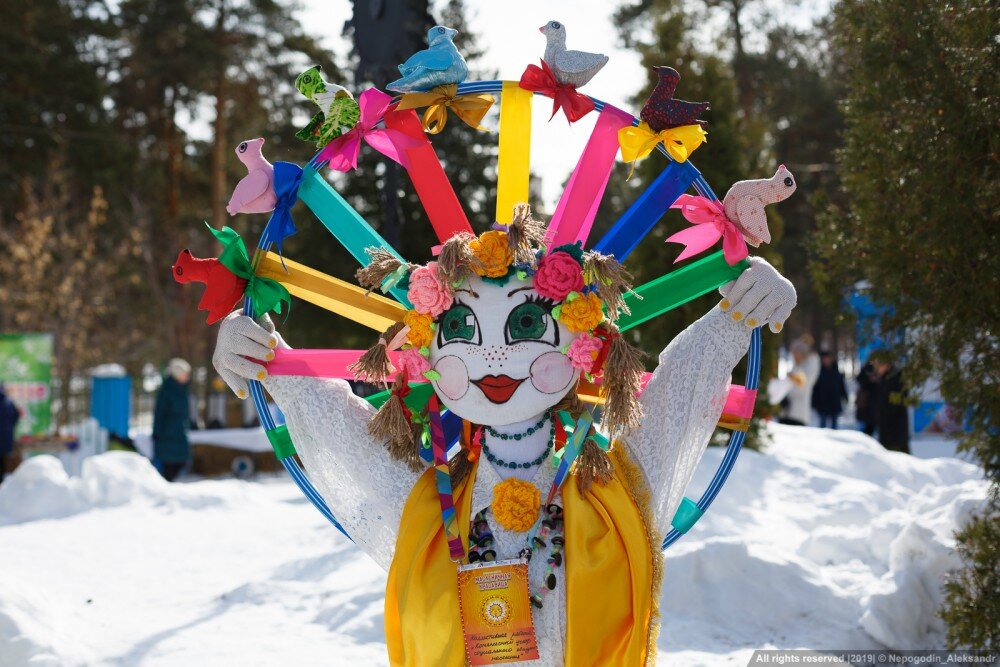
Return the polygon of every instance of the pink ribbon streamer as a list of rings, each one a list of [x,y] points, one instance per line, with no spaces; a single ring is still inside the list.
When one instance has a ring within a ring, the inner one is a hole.
[[[680,243],[686,246],[684,250],[673,262],[676,263],[700,253],[710,248],[721,238],[723,239],[723,254],[727,263],[731,266],[748,257],[748,248],[743,235],[733,222],[726,216],[724,208],[721,202],[700,196],[694,196],[683,194],[670,208],[679,209],[684,217],[695,226],[679,231],[668,238],[666,242]]]
[[[317,158],[318,162],[327,161],[330,169],[345,172],[356,169],[362,140],[377,151],[398,163],[402,164],[401,150],[417,147],[418,143],[398,130],[385,128],[375,129],[376,125],[383,117],[393,97],[375,88],[369,88],[359,95],[360,119],[353,129],[330,142],[321,152]]]
[[[609,179],[611,169],[619,148],[618,131],[632,123],[632,116],[610,105],[606,105],[600,114],[586,146],[568,182],[549,225],[550,248],[579,241],[585,245]]]
[[[364,350],[276,349],[274,359],[267,364],[267,372],[271,375],[345,379],[354,380],[355,374],[347,368],[357,362],[364,353]],[[399,361],[400,352],[389,351],[389,358],[394,367],[400,368]]]
[[[729,391],[723,411],[723,414],[741,418],[750,419],[753,415],[754,406],[756,401],[757,391],[748,389],[741,385],[731,385]]]

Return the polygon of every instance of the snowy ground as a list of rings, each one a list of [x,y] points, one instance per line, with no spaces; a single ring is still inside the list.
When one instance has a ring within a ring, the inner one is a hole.
[[[384,573],[330,527],[286,479],[199,481],[168,486],[140,456],[113,452],[89,461],[81,479],[68,480],[55,458],[41,457],[31,460],[0,487],[0,666],[148,665],[385,665],[382,624]],[[940,648],[944,631],[936,617],[942,574],[955,565],[951,532],[984,499],[986,487],[976,466],[951,458],[920,459],[885,451],[860,433],[774,426],[774,442],[764,455],[746,451],[715,505],[690,534],[667,552],[659,664],[684,665],[744,665],[754,648]],[[718,462],[721,451],[710,450],[693,487],[702,489]]]

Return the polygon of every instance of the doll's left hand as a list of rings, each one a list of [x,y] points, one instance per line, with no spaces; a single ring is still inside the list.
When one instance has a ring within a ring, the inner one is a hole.
[[[798,301],[795,289],[791,282],[779,274],[775,268],[762,258],[754,256],[749,258],[750,267],[741,274],[738,279],[722,286],[719,291],[725,297],[720,304],[721,309],[730,314],[734,321],[743,321],[748,327],[753,328],[768,324],[772,332],[778,333]]]

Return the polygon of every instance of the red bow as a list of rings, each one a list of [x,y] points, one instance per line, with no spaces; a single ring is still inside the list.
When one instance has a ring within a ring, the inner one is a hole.
[[[603,344],[599,353],[593,364],[591,372],[591,376],[595,378],[602,376],[604,371],[604,367],[614,339],[620,337],[620,333],[610,331],[602,325],[594,329],[593,336],[603,341]]]
[[[553,72],[545,61],[541,59],[541,67],[529,64],[522,75],[519,84],[522,89],[542,94],[553,99],[553,109],[551,118],[562,108],[569,122],[574,122],[584,116],[595,108],[593,100],[587,96],[577,92],[575,86],[558,83]]]

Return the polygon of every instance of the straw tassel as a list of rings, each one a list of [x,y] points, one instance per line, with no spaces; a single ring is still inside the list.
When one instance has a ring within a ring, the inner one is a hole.
[[[580,493],[586,493],[595,482],[603,486],[613,478],[613,466],[606,452],[589,436],[595,432],[593,425],[573,467],[573,471]],[[563,411],[569,413],[576,421],[584,410],[588,409],[586,404],[581,401],[577,393],[576,386],[552,409],[556,412]]]
[[[475,239],[474,235],[468,232],[461,232],[451,237],[442,245],[441,250],[437,258],[437,266],[439,277],[445,285],[456,286],[460,284],[473,273],[472,267],[477,261],[470,248],[470,242]]]
[[[508,244],[514,254],[514,262],[518,264],[533,264],[535,260],[535,253],[537,249],[545,246],[545,236],[547,227],[545,223],[534,219],[531,214],[530,204],[524,203],[517,203],[514,208],[512,222],[507,226]]]
[[[388,353],[389,345],[406,324],[398,322],[390,326],[379,338],[377,343],[371,347],[361,356],[357,362],[347,367],[354,373],[356,379],[377,383],[384,383],[395,371],[389,359]]]
[[[401,267],[406,266],[412,270],[413,266],[404,262],[383,247],[369,247],[364,250],[370,259],[369,264],[357,270],[355,275],[360,285],[371,291],[379,288],[383,283],[387,279]]]
[[[602,423],[610,438],[619,437],[627,433],[639,425],[642,415],[642,411],[638,396],[641,386],[641,380],[644,369],[642,352],[627,342],[613,325],[611,325],[610,350],[604,368],[604,378],[602,389],[606,399]]]
[[[367,427],[370,434],[378,440],[384,441],[387,450],[391,457],[406,464],[411,470],[420,471],[423,466],[420,458],[409,411],[404,402],[404,397],[408,390],[405,373],[399,373],[396,378],[389,398],[379,409],[369,422]]]
[[[589,250],[584,256],[584,281],[589,284],[594,284],[597,295],[607,307],[609,319],[614,320],[621,314],[629,314],[630,311],[625,302],[624,295],[632,290],[632,275],[612,256]]]

